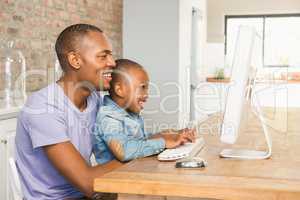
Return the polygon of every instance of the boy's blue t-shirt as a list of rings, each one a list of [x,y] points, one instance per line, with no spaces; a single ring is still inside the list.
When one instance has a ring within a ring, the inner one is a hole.
[[[121,161],[128,161],[136,158],[149,156],[155,154],[160,153],[165,147],[165,142],[163,138],[149,139],[152,135],[148,133],[144,130],[144,121],[140,115],[128,112],[119,106],[108,96],[108,95],[104,97],[103,106],[99,110],[97,116],[95,128],[93,136],[93,151],[95,155],[97,163],[103,164],[112,160],[116,158]]]

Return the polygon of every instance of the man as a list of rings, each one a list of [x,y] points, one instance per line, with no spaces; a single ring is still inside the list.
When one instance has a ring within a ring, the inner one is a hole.
[[[105,90],[109,89],[109,83],[111,79],[111,71],[115,65],[112,55],[112,48],[102,30],[94,26],[86,24],[76,24],[68,27],[58,36],[55,47],[58,58],[63,71],[63,75],[57,83],[54,83],[36,92],[29,98],[19,115],[16,133],[16,161],[17,167],[20,177],[23,194],[26,200],[52,200],[80,198],[93,196],[93,179],[121,165],[115,160],[104,165],[90,166],[90,159],[92,146],[90,137],[101,100],[97,92],[99,90]]]

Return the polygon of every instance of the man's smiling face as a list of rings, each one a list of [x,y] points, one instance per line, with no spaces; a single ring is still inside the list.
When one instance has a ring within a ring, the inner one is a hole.
[[[115,66],[115,62],[112,55],[112,47],[103,33],[91,31],[85,36],[81,42],[80,47],[78,52],[80,56],[81,62],[81,66],[78,70],[78,75],[79,81],[87,82],[93,86],[97,90],[108,90],[110,86],[109,82],[111,81],[111,74],[112,70]]]

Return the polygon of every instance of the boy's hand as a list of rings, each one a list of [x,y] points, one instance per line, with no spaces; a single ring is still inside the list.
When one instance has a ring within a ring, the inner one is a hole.
[[[186,129],[179,130],[178,133],[179,134],[185,135],[185,139],[186,138],[189,140],[186,142],[195,142],[196,138],[196,130],[194,129],[184,128]]]
[[[196,138],[195,137],[195,130],[193,129],[186,129],[188,128],[177,131],[172,131],[172,133],[167,134],[163,134],[162,137],[164,138],[166,146],[166,148],[175,148],[187,142],[194,142]]]

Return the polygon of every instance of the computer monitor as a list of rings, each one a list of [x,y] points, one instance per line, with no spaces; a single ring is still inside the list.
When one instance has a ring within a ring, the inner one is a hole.
[[[245,105],[249,90],[249,83],[251,83],[251,79],[256,78],[250,76],[251,64],[253,57],[254,45],[258,36],[257,35],[255,30],[249,27],[244,26],[240,26],[235,48],[235,53],[232,65],[231,72],[231,82],[228,88],[226,93],[227,95],[226,99],[224,115],[223,122],[221,126],[221,141],[225,143],[234,144],[238,137],[240,130],[240,126],[243,112]],[[268,147],[268,151],[264,151],[227,149],[223,150],[220,154],[221,157],[231,158],[250,159],[262,159],[270,157],[271,153],[271,142],[266,125],[265,125],[263,116],[259,105],[256,103],[257,101],[255,94],[251,95],[252,108],[256,115],[259,119],[263,128],[264,133],[267,141]]]

